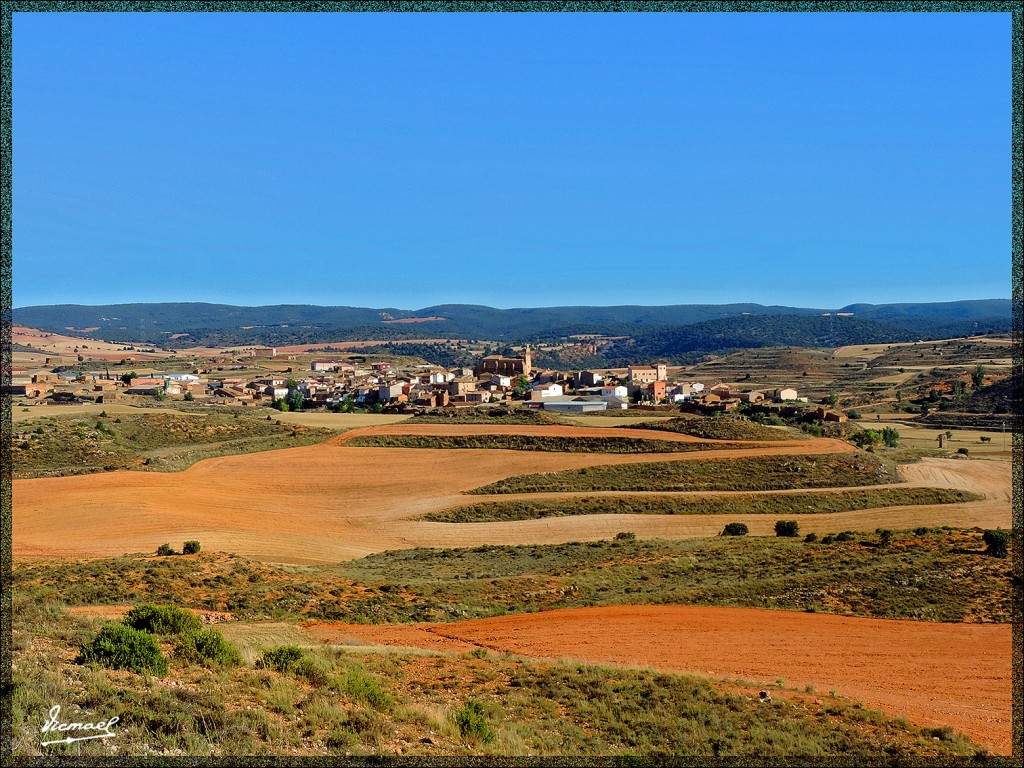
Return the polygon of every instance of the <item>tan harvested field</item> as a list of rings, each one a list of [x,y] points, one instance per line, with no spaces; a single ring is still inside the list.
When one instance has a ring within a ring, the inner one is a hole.
[[[909,372],[883,376],[869,380],[865,383],[872,384],[884,384],[897,385],[904,384],[915,376],[915,372],[911,371]]]
[[[224,637],[238,649],[247,665],[253,664],[263,651],[280,645],[293,645],[301,647],[314,647],[318,641],[296,624],[283,622],[264,622],[256,623],[228,622],[217,627]]]
[[[846,442],[822,438],[780,443],[758,448],[741,447],[679,454],[550,453],[477,449],[451,450],[346,447],[350,435],[382,433],[449,434],[487,433],[606,436],[618,430],[557,426],[465,425],[412,425],[405,423],[351,430],[326,444],[205,460],[178,474],[111,472],[73,477],[15,480],[13,492],[14,557],[94,557],[153,551],[160,543],[196,539],[208,550],[230,552],[267,561],[307,563],[352,559],[387,549],[475,546],[486,544],[534,544],[603,539],[627,529],[642,538],[687,538],[717,535],[722,521],[712,516],[602,515],[454,525],[415,520],[424,514],[465,503],[463,492],[510,476],[614,464],[794,454],[818,454],[856,451]],[[922,525],[1010,526],[1010,467],[1006,463],[945,460],[944,482],[955,487],[984,487],[988,500],[974,503],[866,510],[801,518],[801,531],[822,533],[847,529],[904,528]],[[748,523],[752,534],[771,535],[773,521],[753,514],[736,518]],[[693,440],[687,436],[658,431],[622,430],[629,436],[668,440]],[[474,496],[474,502],[485,502],[489,496]]]
[[[12,326],[11,343],[28,346],[58,355],[69,355],[80,354],[84,356],[105,360],[166,358],[171,356],[171,352],[150,346],[149,344],[115,343],[93,339],[53,334],[22,326]],[[154,352],[139,352],[139,346],[149,349],[154,348]],[[126,351],[121,348],[125,346],[136,346],[136,350]],[[80,350],[77,354],[74,350],[77,346]]]
[[[79,417],[84,416],[95,416],[105,411],[108,415],[157,413],[172,411],[189,415],[195,415],[194,411],[179,410],[169,403],[157,408],[136,406],[120,403],[96,404],[92,403],[69,405],[50,405],[41,403],[37,401],[26,401],[26,404],[14,403],[12,410],[12,419],[15,424],[21,422],[38,418],[61,416]]]
[[[611,606],[560,610],[453,623],[399,626],[352,625],[337,623],[307,624],[306,631],[326,642],[346,642],[353,638],[367,642],[459,651],[467,644],[531,657],[620,664],[770,684],[781,678],[787,687],[813,686],[820,696],[834,688],[837,694],[921,726],[950,725],[997,753],[1010,754],[1012,693],[1011,629],[1010,625],[958,624],[888,620],[739,608],[668,606]]]
[[[842,358],[857,357],[872,359],[883,354],[890,348],[909,347],[915,346],[915,342],[899,342],[888,344],[851,345],[837,348],[833,351],[833,356]],[[944,342],[959,341],[991,345],[993,353],[1009,350],[1013,343],[1010,339],[979,337],[963,338],[943,339]],[[925,342],[929,344],[934,342]]]
[[[412,417],[405,415],[365,414],[323,412],[316,411],[301,412],[288,412],[273,413],[274,418],[284,423],[295,424],[313,427],[324,427],[334,429],[351,429],[400,423],[406,421]]]
[[[1012,453],[1011,415],[1006,417],[1008,430],[1004,433],[997,430],[964,429],[958,428],[951,429],[953,436],[950,440],[944,436],[945,430],[921,427],[902,420],[907,417],[903,414],[880,414],[881,419],[869,418],[853,422],[859,427],[877,429],[883,426],[894,426],[899,433],[901,445],[913,448],[928,449],[938,449],[938,435],[943,435],[944,449],[954,452],[961,448],[966,448],[971,456],[983,456],[987,458],[998,458],[1009,461]],[[981,436],[990,437],[990,442],[981,442]]]

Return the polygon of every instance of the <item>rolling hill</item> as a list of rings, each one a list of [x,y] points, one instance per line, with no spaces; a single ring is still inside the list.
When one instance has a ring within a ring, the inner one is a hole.
[[[773,345],[816,346],[899,341],[1011,329],[1011,300],[998,299],[927,304],[851,305],[840,310],[750,304],[642,306],[629,305],[602,307],[576,306],[500,309],[480,305],[446,304],[414,310],[341,306],[279,305],[250,307],[203,303],[145,303],[89,306],[71,304],[14,308],[12,322],[52,332],[156,344],[167,347],[313,343],[358,339],[464,338],[522,342],[580,334],[598,334],[629,337],[626,343],[619,342],[610,355],[626,352],[631,356],[676,356],[694,352]],[[853,317],[837,316],[836,312],[853,313]]]

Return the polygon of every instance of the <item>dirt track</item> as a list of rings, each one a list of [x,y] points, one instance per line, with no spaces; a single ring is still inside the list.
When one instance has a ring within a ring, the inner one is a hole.
[[[950,725],[996,753],[1011,753],[1011,627],[1007,625],[950,624],[858,618],[752,609],[665,606],[615,606],[562,610],[445,624],[388,626],[317,623],[304,625],[308,633],[326,642],[358,641],[462,652],[476,646],[534,657],[632,665],[720,678],[740,679],[771,684],[781,677],[786,687],[802,688],[811,684],[822,697],[834,688],[837,694],[923,726]]]
[[[206,550],[232,552],[269,561],[304,563],[347,560],[386,549],[567,542],[606,538],[627,529],[641,537],[685,538],[715,535],[721,530],[721,520],[714,516],[601,515],[458,525],[414,520],[424,514],[467,502],[461,492],[517,474],[636,462],[853,451],[851,445],[827,438],[781,442],[764,448],[735,448],[678,454],[547,453],[522,451],[358,448],[327,444],[205,460],[180,473],[116,472],[73,477],[14,481],[13,493],[14,557],[93,557],[152,551],[162,543],[198,539]],[[893,508],[801,517],[801,531],[822,533],[847,529],[902,528],[920,525],[1010,526],[1010,466],[1005,462],[931,460],[918,465],[922,483],[979,489],[991,499],[969,504]],[[658,439],[694,439],[660,431],[543,427],[482,427],[493,432],[586,436],[618,433]],[[771,535],[773,522],[760,515],[734,516],[748,525],[753,535]],[[410,433],[409,425],[397,424],[352,431],[345,434]],[[467,434],[477,426],[417,425],[444,434]]]

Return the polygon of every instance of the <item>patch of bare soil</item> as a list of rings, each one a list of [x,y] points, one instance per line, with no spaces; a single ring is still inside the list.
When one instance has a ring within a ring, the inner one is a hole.
[[[463,492],[509,476],[612,464],[794,454],[816,454],[856,450],[848,444],[832,439],[812,439],[764,448],[735,448],[676,454],[585,454],[471,449],[455,450],[350,447],[327,444],[208,459],[180,473],[111,472],[71,477],[15,480],[13,484],[13,553],[15,557],[100,557],[151,551],[166,541],[199,540],[206,551],[227,552],[274,562],[311,563],[351,559],[387,549],[476,546],[484,544],[536,544],[603,539],[629,529],[641,538],[687,538],[717,535],[723,522],[713,516],[593,515],[535,520],[454,525],[416,520],[424,514],[466,503]],[[950,461],[919,465],[940,468],[934,476],[914,475],[914,481],[929,485],[988,488],[997,497],[983,502],[805,516],[800,523],[803,533],[942,525],[1010,526],[1009,465],[1001,462]],[[739,516],[755,535],[772,535],[773,520]],[[419,425],[460,434],[477,425]],[[613,430],[555,427],[568,437],[594,431],[605,434]],[[687,438],[671,433],[657,432],[659,439]],[[409,428],[403,423],[371,430]],[[643,435],[643,430],[628,430],[631,436]]]
[[[319,624],[308,631],[325,640],[355,634],[366,642],[438,649],[438,637],[500,652],[509,652],[530,657],[619,664],[770,684],[782,679],[786,688],[814,687],[820,694],[835,689],[837,694],[922,726],[951,726],[997,753],[1011,753],[1011,625],[957,624],[888,620],[753,609],[673,606],[611,606],[515,615],[453,623],[401,627],[369,625]]]

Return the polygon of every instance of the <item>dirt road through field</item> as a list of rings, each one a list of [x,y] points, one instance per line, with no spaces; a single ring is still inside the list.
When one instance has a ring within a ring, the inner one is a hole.
[[[993,751],[1009,755],[1011,742],[1011,629],[1009,625],[954,624],[887,620],[752,609],[672,606],[613,606],[562,610],[442,624],[387,626],[316,623],[304,625],[308,633],[328,643],[354,639],[363,642],[462,651],[467,644],[531,657],[631,665],[719,678],[740,679],[771,685],[781,678],[786,686],[802,690],[810,684],[824,699],[833,688],[837,694],[921,726],[952,726]]]

